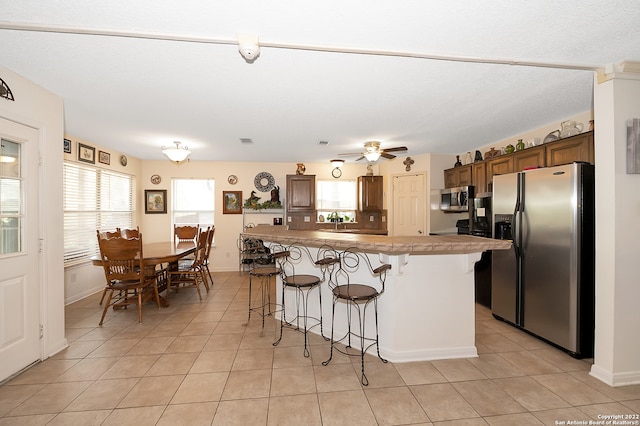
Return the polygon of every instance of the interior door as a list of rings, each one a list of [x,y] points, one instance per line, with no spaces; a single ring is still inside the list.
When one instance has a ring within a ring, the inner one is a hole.
[[[2,148],[0,159],[0,360],[0,381],[19,371],[41,358],[40,332],[39,247],[38,173],[39,163],[37,130],[0,118],[0,133]]]
[[[424,174],[399,175],[393,177],[393,236],[407,236],[424,235],[425,231],[425,222],[424,213],[425,203]]]

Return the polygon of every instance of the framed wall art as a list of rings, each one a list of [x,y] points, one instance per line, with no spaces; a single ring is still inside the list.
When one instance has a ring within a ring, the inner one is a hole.
[[[64,139],[63,145],[64,149],[64,153],[71,153],[71,140],[67,139]]]
[[[99,162],[103,164],[110,165],[110,153],[108,153],[103,151],[99,151],[98,160]]]
[[[167,190],[145,190],[145,214],[167,214]]]
[[[95,148],[78,142],[78,161],[84,162],[92,164],[95,164]]]
[[[223,214],[242,214],[242,191],[223,191]]]

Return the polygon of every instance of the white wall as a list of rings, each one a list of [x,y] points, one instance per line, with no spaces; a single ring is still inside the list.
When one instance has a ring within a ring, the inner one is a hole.
[[[596,315],[595,354],[591,374],[604,382],[614,386],[640,382],[640,340],[637,335],[640,324],[640,310],[637,305],[640,300],[640,288],[638,284],[638,240],[640,236],[640,174],[626,174],[627,119],[640,118],[640,75],[619,75],[613,79],[600,84],[595,83],[595,108],[596,206]]]
[[[40,174],[39,194],[41,230],[40,237],[43,241],[43,245],[40,268],[41,321],[44,326],[43,349],[43,358],[53,355],[67,346],[64,327],[64,305],[63,254],[62,174],[63,106],[62,99],[28,80],[0,66],[0,76],[10,88],[15,100],[0,99],[0,116],[38,130],[39,146],[42,163]]]

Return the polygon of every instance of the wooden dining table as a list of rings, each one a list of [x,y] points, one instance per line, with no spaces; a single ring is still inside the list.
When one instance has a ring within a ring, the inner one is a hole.
[[[158,265],[167,263],[170,270],[177,269],[177,264],[179,260],[196,252],[196,243],[190,241],[186,242],[184,241],[178,242],[170,241],[168,242],[143,243],[143,260],[148,276],[156,275]],[[158,291],[160,292],[166,289],[166,274],[160,274],[158,277]],[[93,265],[102,267],[103,265],[100,256],[94,256],[91,258]],[[165,307],[170,305],[164,297],[160,296],[160,304]]]

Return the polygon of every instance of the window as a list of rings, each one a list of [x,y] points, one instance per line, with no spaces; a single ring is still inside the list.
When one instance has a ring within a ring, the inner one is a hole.
[[[64,163],[63,169],[64,201],[64,260],[65,266],[80,263],[99,253],[96,235],[96,230],[113,230],[117,227],[124,228],[131,228],[133,223],[135,184],[135,177],[129,175],[73,163]]]
[[[317,183],[317,196],[316,205],[319,215],[323,215],[328,220],[335,216],[344,221],[351,221],[355,220],[355,215],[357,196],[357,182],[352,180],[328,181],[319,180]]]
[[[20,167],[21,161],[21,146],[17,143],[2,139],[0,153],[0,255],[4,254],[17,253],[22,252],[21,234],[23,214],[22,191],[23,187]]]
[[[200,227],[214,226],[215,195],[214,193],[215,183],[213,179],[173,179],[172,184],[172,216],[173,224],[184,225],[200,225]]]

